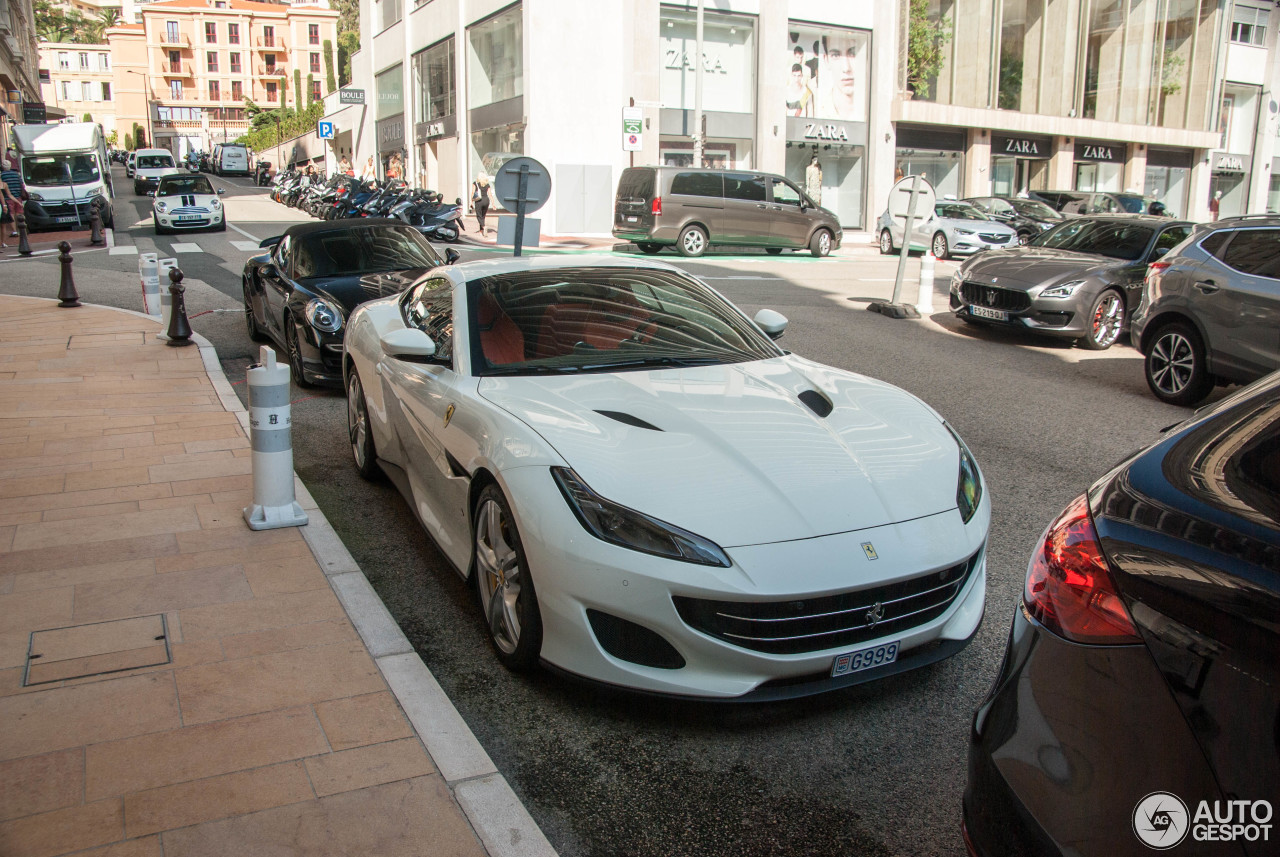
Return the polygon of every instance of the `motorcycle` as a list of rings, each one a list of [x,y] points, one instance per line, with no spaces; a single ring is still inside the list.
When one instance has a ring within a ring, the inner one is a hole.
[[[255,174],[255,185],[261,187],[266,186],[271,183],[270,172],[271,164],[266,161],[259,161],[256,167]]]
[[[396,207],[392,213],[411,225],[427,238],[453,243],[457,242],[463,229],[463,213],[461,199],[456,200],[454,204],[445,204],[441,194],[428,192],[425,196],[418,197]]]

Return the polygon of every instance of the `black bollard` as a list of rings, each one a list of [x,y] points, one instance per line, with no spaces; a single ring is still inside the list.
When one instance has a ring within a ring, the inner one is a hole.
[[[176,267],[169,270],[169,278],[171,282],[169,289],[172,298],[170,324],[166,333],[168,338],[167,345],[178,347],[187,346],[194,344],[191,338],[193,333],[186,313],[184,296],[185,288],[181,283],[184,277],[182,271]]]
[[[105,239],[102,229],[102,222],[99,203],[96,198],[90,207],[91,246],[100,246],[105,244]]]
[[[25,213],[19,212],[16,217],[16,229],[18,233],[19,239],[18,251],[21,256],[31,256],[32,254],[28,238],[28,231]]]
[[[58,246],[60,251],[61,279],[58,295],[59,302],[58,307],[73,308],[81,306],[73,278],[72,267],[71,245],[65,241],[61,241]]]

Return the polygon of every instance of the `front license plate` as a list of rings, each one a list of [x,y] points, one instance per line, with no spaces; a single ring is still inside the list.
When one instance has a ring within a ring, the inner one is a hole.
[[[76,222],[77,217],[73,216],[64,216],[55,218],[55,223],[67,223]]]
[[[831,676],[837,677],[889,664],[896,661],[899,647],[899,640],[883,645],[856,651],[837,656],[834,661]]]
[[[196,221],[204,220],[206,217],[199,215],[185,215],[177,217],[177,221],[181,222]]]
[[[1006,311],[991,309],[975,305],[969,307],[970,314],[976,317],[984,318],[1001,321],[1008,321],[1009,317]]]

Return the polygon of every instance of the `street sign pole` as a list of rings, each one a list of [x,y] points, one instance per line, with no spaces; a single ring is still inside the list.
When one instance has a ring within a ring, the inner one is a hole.
[[[902,195],[907,195],[903,239],[891,302],[873,301],[868,305],[867,309],[895,319],[920,318],[920,313],[915,305],[902,303],[903,287],[911,244],[911,237],[916,218],[917,207],[921,198],[925,197],[925,207],[931,211],[936,196],[931,185],[918,174],[899,180],[891,192],[889,207],[891,222],[904,217],[901,205]]]
[[[914,178],[912,185],[905,223],[903,243],[903,247],[899,257],[892,300],[893,305],[900,304],[902,299],[902,291],[910,248],[910,239],[914,224],[917,202],[919,198],[921,177],[917,174]]]
[[[524,229],[525,213],[527,200],[528,180],[529,169],[528,164],[521,164],[518,185],[516,204],[517,204],[516,219],[514,239],[514,257],[521,256]]]

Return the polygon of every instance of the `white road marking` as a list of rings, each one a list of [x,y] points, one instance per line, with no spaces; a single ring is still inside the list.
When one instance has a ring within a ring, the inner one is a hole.
[[[237,226],[233,223],[227,222],[227,227],[252,240],[255,244],[255,249],[262,239],[257,237]]]
[[[136,254],[139,252],[136,246],[118,245],[110,248],[109,255],[125,255]]]
[[[177,253],[200,253],[204,252],[198,244],[178,242],[172,245],[172,252]]]
[[[234,247],[239,250],[247,252],[255,252],[261,249],[258,242],[232,240],[229,243]]]

